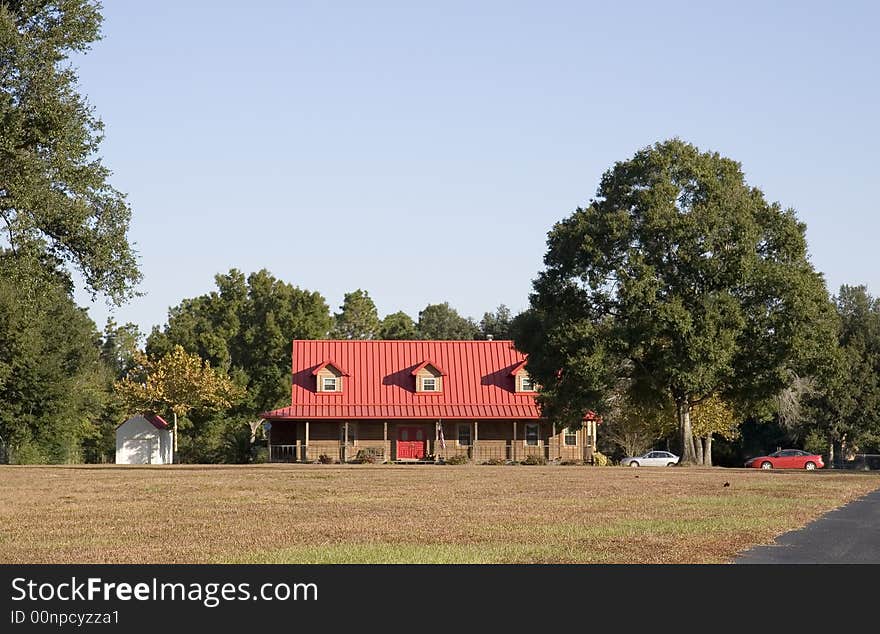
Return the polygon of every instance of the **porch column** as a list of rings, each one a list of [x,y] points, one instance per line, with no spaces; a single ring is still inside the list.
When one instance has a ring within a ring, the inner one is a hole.
[[[343,463],[349,462],[348,461],[349,433],[349,423],[347,420],[344,424],[344,444],[343,448],[342,457]]]
[[[272,460],[272,454],[271,431],[271,423],[269,423],[269,429],[264,428],[266,435],[267,441],[268,455],[268,459],[271,464]]]
[[[307,420],[305,423],[305,434],[303,456],[303,462],[308,462],[309,433],[309,423]]]
[[[556,426],[554,421],[552,424],[552,434],[551,439],[556,437]],[[561,448],[559,444],[559,440],[557,437],[557,457],[561,456]],[[549,441],[548,443],[548,448],[551,443]],[[548,454],[549,454],[549,447],[548,449]],[[548,455],[548,459],[549,459],[549,455]]]
[[[513,424],[513,435],[512,450],[512,454],[511,458],[515,463],[516,459],[517,439],[517,422],[513,420],[512,426]]]
[[[438,453],[440,445],[439,439],[440,435],[440,428],[441,422],[437,421],[435,424],[435,429],[434,454],[434,461],[435,463],[439,462],[439,455]]]
[[[383,425],[383,433],[384,449],[385,453],[384,457],[386,461],[391,461],[391,455],[390,446],[388,440],[388,422],[384,420]]]
[[[478,452],[478,441],[479,437],[478,428],[478,421],[474,421],[474,427],[473,450],[473,459],[476,463]]]

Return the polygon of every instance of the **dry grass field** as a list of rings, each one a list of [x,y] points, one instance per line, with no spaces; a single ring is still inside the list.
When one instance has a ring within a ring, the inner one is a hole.
[[[710,469],[651,469],[503,466],[327,466],[320,465],[180,466],[148,467],[79,466],[61,467],[0,467],[0,563],[160,563],[171,562],[362,563],[626,562],[657,563],[728,562],[745,547],[771,541],[777,534],[802,525],[826,511],[880,487],[878,474]]]

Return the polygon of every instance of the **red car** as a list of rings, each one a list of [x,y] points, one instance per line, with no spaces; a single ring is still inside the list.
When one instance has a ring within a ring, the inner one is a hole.
[[[765,456],[761,456],[750,459],[745,463],[745,467],[766,469],[783,468],[814,470],[823,468],[824,464],[822,456],[795,449],[784,449]]]

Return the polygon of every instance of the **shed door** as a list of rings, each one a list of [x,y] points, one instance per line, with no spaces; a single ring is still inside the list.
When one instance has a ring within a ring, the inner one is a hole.
[[[398,459],[422,459],[425,455],[425,443],[424,430],[419,427],[398,427],[397,456]]]

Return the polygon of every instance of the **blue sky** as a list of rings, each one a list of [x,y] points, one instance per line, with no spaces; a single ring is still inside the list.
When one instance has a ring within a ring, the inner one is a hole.
[[[878,3],[736,2],[437,2],[431,3],[158,1],[141,3],[105,0],[104,39],[78,61],[82,89],[107,126],[102,152],[116,188],[128,193],[133,211],[131,234],[140,255],[145,295],[112,312],[118,322],[134,321],[145,331],[166,321],[168,307],[213,289],[213,275],[235,267],[247,272],[267,268],[279,278],[323,294],[334,311],[348,290],[368,289],[382,315],[402,309],[414,316],[428,303],[448,301],[464,314],[477,317],[501,303],[522,310],[543,257],[547,230],[594,194],[603,170],[655,141],[675,136],[741,161],[749,182],[796,212],[807,224],[813,262],[834,290],[842,283],[863,284],[880,294],[880,269],[877,265],[878,206],[874,197],[880,129]],[[103,301],[91,304],[82,292],[77,297],[101,327],[110,311]]]

